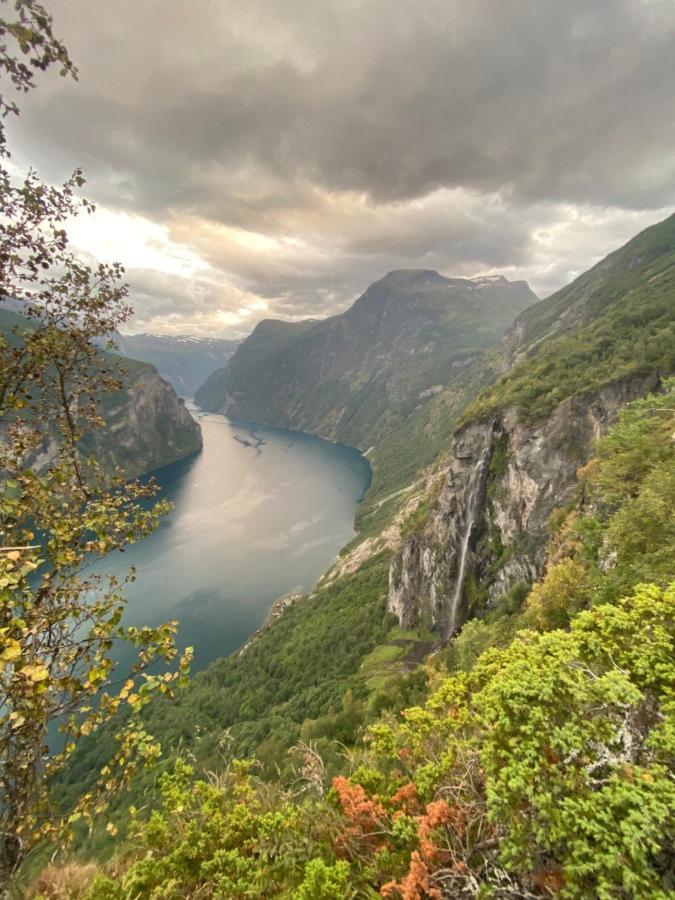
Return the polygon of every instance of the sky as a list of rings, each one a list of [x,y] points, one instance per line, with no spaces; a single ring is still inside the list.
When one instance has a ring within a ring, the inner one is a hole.
[[[77,83],[48,73],[22,102],[22,117],[8,128],[16,166],[33,165],[47,181],[63,181],[75,166],[83,166],[97,213],[71,223],[70,236],[79,253],[125,264],[135,313],[127,331],[243,338],[260,319],[322,317],[342,311],[375,280],[395,268],[426,268],[457,276],[503,273],[510,279],[526,279],[541,298],[558,289],[643,228],[669,215],[675,207],[675,2],[667,0],[242,0],[45,0],[80,74]]]

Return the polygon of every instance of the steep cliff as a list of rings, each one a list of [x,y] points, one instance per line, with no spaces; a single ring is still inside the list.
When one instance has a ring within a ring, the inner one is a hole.
[[[153,366],[130,359],[108,356],[108,363],[117,358],[121,388],[98,399],[105,424],[100,430],[85,434],[82,440],[83,451],[96,457],[106,472],[111,473],[119,465],[130,479],[173,462],[199,450],[202,446],[201,429],[187,409],[183,400],[179,399],[170,384],[162,380]],[[0,312],[0,336],[15,344],[21,342],[21,332],[31,326],[30,321],[23,316],[4,308]],[[47,426],[43,446],[32,463],[39,468],[48,465],[56,450],[52,433]]]
[[[393,559],[390,570],[388,608],[405,628],[424,626],[432,629],[445,642],[469,616],[482,614],[520,584],[529,585],[543,574],[551,513],[575,500],[578,467],[589,458],[596,440],[603,435],[626,403],[658,387],[659,377],[654,373],[644,376],[634,376],[585,395],[564,400],[537,426],[522,424],[515,409],[507,408],[500,417],[470,424],[457,434],[450,463],[441,472],[441,485],[420,528],[407,539]]]
[[[146,364],[132,364],[124,360],[125,371],[121,389],[106,396],[102,401],[101,410],[106,426],[99,431],[91,433],[82,440],[85,449],[96,457],[109,472],[119,465],[128,477],[132,478],[181,459],[201,449],[202,443],[201,429],[171,385],[160,377],[154,367]]]

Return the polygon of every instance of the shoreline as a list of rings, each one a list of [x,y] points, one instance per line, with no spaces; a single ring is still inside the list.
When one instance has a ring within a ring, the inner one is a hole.
[[[270,608],[264,621],[253,633],[239,650],[235,651],[237,656],[242,656],[255,640],[257,640],[261,635],[275,624],[282,616],[286,612],[297,602],[302,599],[305,595],[297,593],[283,595],[275,600]]]

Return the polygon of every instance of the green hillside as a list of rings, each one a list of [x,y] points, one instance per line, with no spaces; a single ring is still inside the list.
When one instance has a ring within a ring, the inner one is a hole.
[[[520,334],[515,346],[506,338],[509,353],[524,357],[507,375],[485,390],[463,415],[463,422],[488,415],[513,404],[527,422],[542,419],[562,400],[628,377],[655,371],[665,374],[675,370],[675,218],[675,214],[664,221],[645,230],[566,287],[527,310],[518,319],[513,330]]]

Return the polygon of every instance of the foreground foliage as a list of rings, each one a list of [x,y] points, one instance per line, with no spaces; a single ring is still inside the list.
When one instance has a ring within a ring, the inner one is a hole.
[[[350,776],[336,776],[324,797],[325,775],[307,754],[296,783],[287,789],[259,781],[244,763],[232,763],[222,775],[194,782],[192,768],[182,761],[161,779],[162,805],[147,819],[137,814],[127,871],[116,878],[99,875],[84,895],[90,900],[186,897],[345,897],[436,898],[473,895],[522,897],[554,893],[564,897],[671,897],[675,788],[669,768],[675,751],[675,583],[667,592],[646,584],[617,604],[603,604],[577,615],[569,631],[525,632],[506,649],[487,651],[471,672],[446,678],[423,706],[407,709],[399,721],[383,721],[370,728],[364,749],[352,755]]]

